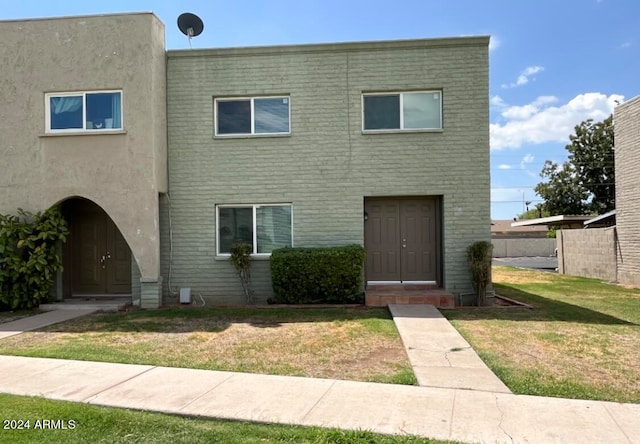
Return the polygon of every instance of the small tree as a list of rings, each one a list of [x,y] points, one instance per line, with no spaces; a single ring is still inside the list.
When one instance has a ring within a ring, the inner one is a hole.
[[[493,245],[487,241],[480,241],[474,243],[467,248],[467,258],[469,263],[473,285],[476,292],[476,306],[486,305],[486,290],[491,282],[491,269]]]
[[[251,255],[253,248],[251,244],[245,243],[237,243],[232,245],[230,259],[233,266],[235,268],[239,275],[245,296],[245,300],[247,304],[252,304],[254,293],[251,283],[251,275],[250,271],[251,267]]]

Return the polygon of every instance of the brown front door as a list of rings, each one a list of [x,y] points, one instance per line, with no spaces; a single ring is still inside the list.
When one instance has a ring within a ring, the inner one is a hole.
[[[72,259],[72,294],[90,294],[94,295],[123,294],[131,294],[131,255],[129,247],[114,223],[101,208],[89,202],[83,202],[74,209],[71,227]]]
[[[367,217],[365,224],[365,247],[367,254],[366,272],[368,281],[415,281],[438,282],[438,258],[439,242],[438,200],[434,198],[373,198],[365,200],[365,210]]]

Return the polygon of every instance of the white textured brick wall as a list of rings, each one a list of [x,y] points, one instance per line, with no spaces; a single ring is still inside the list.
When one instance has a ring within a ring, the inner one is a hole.
[[[640,95],[616,108],[614,116],[615,143],[616,187],[616,221],[619,241],[618,260],[618,279],[620,283],[640,286]]]
[[[490,239],[489,194],[488,54],[486,37],[384,44],[331,45],[296,47],[168,52],[168,110],[169,174],[173,236],[172,288],[188,286],[213,303],[240,303],[243,299],[239,280],[227,261],[215,260],[215,204],[289,202],[293,204],[295,246],[329,246],[363,242],[363,201],[365,196],[442,195],[444,287],[453,292],[470,289],[465,253],[470,242]],[[361,134],[361,95],[364,91],[443,89],[443,131],[433,133]],[[291,137],[223,139],[213,137],[213,97],[217,96],[289,94],[291,102]],[[255,261],[253,276],[259,302],[271,294],[269,261]],[[166,299],[175,300],[167,294],[168,258],[168,209],[165,201],[161,206],[161,242]]]

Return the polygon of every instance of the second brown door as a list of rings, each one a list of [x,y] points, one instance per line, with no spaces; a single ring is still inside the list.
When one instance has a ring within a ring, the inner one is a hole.
[[[367,263],[366,268],[368,281],[390,281],[397,282],[414,281],[437,282],[438,235],[438,200],[433,198],[372,198],[365,200],[365,210],[367,217],[365,224],[365,247],[367,255]]]

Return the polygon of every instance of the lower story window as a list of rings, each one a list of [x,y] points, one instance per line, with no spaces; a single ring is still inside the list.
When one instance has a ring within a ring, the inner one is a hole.
[[[217,254],[222,255],[230,254],[232,246],[237,243],[247,243],[253,245],[253,254],[269,255],[275,249],[292,246],[292,204],[269,204],[267,205],[217,205]]]

